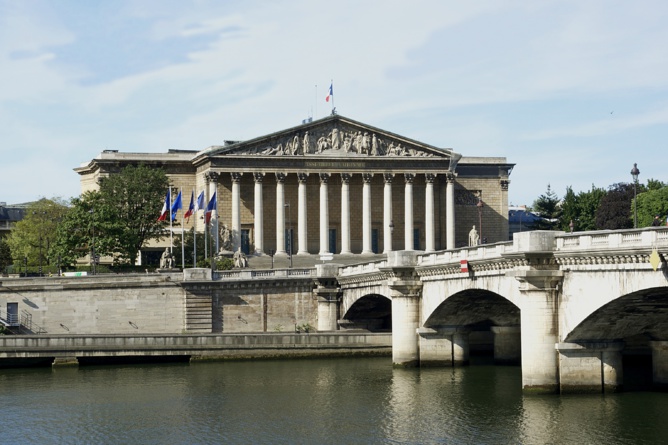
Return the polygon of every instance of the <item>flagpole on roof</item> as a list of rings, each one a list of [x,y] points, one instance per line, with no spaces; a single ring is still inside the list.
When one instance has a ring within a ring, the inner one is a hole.
[[[333,113],[334,109],[335,109],[334,104],[333,86],[333,79],[331,79],[330,89],[332,113]]]
[[[318,99],[317,88],[317,84],[315,84],[315,108],[314,119],[317,119],[317,107]]]

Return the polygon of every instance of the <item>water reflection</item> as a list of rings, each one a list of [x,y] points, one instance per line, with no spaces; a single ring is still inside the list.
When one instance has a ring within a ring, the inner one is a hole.
[[[650,392],[592,396],[526,396],[522,394],[519,367],[475,366],[456,368],[393,369],[388,358],[366,359],[306,360],[208,363],[193,365],[164,365],[60,369],[0,370],[0,396],[3,402],[2,443],[103,443],[107,444],[220,443],[292,444],[297,443],[339,444],[376,443],[420,444],[441,443],[480,443],[557,444],[586,443],[625,444],[662,443],[668,435],[668,422],[664,421],[668,406],[668,394]]]

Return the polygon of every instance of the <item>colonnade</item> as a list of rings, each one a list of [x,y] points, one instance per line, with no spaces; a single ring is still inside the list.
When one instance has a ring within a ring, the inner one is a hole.
[[[332,173],[317,173],[320,182],[319,197],[319,254],[352,254],[351,245],[350,182],[354,174],[340,172],[341,184],[341,247],[339,252],[330,252],[329,241],[330,220],[328,186]],[[297,173],[298,185],[297,236],[297,255],[308,255],[308,228],[309,203],[306,186],[309,173]],[[285,210],[290,204],[285,202],[285,185],[288,173],[276,172],[276,215],[275,219],[276,241],[276,255],[287,255],[285,233],[286,227]],[[372,209],[371,188],[375,173],[362,173],[362,254],[372,254]],[[264,236],[263,187],[264,173],[252,173],[254,182],[254,254],[261,255],[265,253]],[[425,178],[425,251],[430,252],[435,250],[435,229],[434,182],[438,175],[434,173],[426,173]],[[413,207],[413,184],[417,175],[413,173],[404,173],[404,246],[399,246],[399,250],[413,250],[414,211]],[[393,227],[392,212],[392,183],[396,176],[392,173],[384,173],[383,208],[383,254],[393,250],[392,235]],[[240,245],[241,213],[241,172],[231,172],[231,223],[232,245],[235,251]],[[454,174],[446,171],[446,249],[454,248],[455,231],[454,218]],[[205,175],[208,186],[209,197],[215,193],[221,173],[210,172]]]

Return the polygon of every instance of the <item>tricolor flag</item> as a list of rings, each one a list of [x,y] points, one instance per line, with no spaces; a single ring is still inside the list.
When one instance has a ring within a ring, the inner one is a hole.
[[[171,206],[171,198],[170,189],[168,189],[164,204],[163,205],[160,216],[159,215],[158,221],[165,221],[167,217],[169,210]]]
[[[217,204],[216,193],[215,191],[212,197],[207,206],[205,216],[205,222],[207,225],[210,221],[212,215],[212,211],[217,210]]]
[[[172,221],[175,221],[178,210],[182,209],[182,195],[180,190],[171,208],[171,215]]]
[[[204,209],[204,191],[201,191],[198,197],[195,205],[194,212]]]
[[[191,198],[190,203],[188,209],[184,215],[184,218],[188,220],[189,221],[190,216],[195,212],[194,203],[194,191],[192,191],[191,194]]]
[[[332,97],[333,99],[333,83],[331,83],[329,89],[328,95],[326,97],[326,102],[329,102]]]

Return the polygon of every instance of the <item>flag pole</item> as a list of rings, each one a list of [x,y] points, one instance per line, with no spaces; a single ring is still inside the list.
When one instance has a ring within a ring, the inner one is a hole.
[[[173,204],[171,198],[171,186],[169,186],[169,205],[168,212],[170,224],[170,254],[173,253],[173,233],[172,214],[172,206]]]
[[[317,84],[315,84],[315,112],[314,119],[317,119],[317,107],[318,99],[317,88]]]
[[[181,232],[182,262],[182,269],[185,269],[185,254],[184,237],[185,225],[184,216],[185,212],[181,208],[182,218],[182,228]],[[180,193],[182,196],[182,189],[180,189]],[[192,197],[191,195],[191,199],[192,201]]]
[[[331,102],[332,112],[333,112],[335,107],[334,106],[334,102],[333,85],[333,79],[331,79],[330,90],[331,88]]]
[[[197,223],[196,225],[198,215],[196,214],[199,212],[195,212],[193,226],[193,268],[197,267],[196,258],[197,258],[196,251],[196,237]],[[193,195],[194,197],[194,193],[195,189],[193,189]]]

